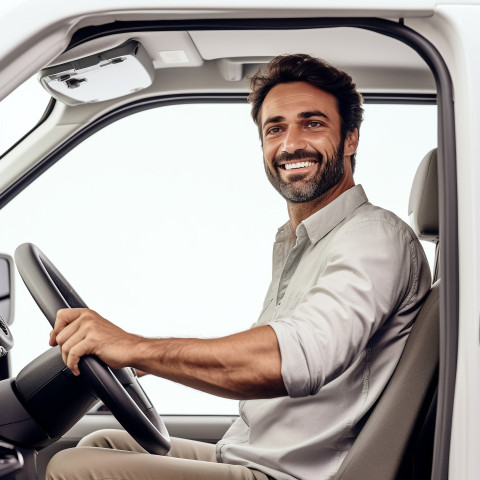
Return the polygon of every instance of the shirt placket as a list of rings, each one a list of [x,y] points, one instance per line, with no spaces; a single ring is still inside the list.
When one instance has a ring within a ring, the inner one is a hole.
[[[297,268],[306,242],[309,237],[306,236],[298,238],[296,245],[290,250],[282,270],[280,278],[276,301],[276,310],[280,306],[285,295],[286,291]]]

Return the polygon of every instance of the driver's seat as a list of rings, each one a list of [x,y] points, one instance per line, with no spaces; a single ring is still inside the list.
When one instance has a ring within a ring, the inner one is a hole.
[[[436,392],[438,377],[439,345],[439,279],[433,285],[418,315],[396,369],[370,416],[333,480],[376,480],[421,479],[430,478]],[[432,241],[437,244],[436,265],[438,257],[438,206],[437,153],[435,148],[426,155],[419,166],[412,187],[409,205],[409,212],[413,229],[420,239]],[[414,465],[416,457],[421,459],[421,465]],[[424,449],[420,455],[415,451],[420,448]]]

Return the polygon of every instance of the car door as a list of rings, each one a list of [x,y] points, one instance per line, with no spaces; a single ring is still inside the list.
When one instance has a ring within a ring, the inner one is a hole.
[[[247,328],[258,318],[269,277],[269,257],[275,229],[286,220],[285,208],[264,178],[260,146],[256,130],[249,122],[245,91],[209,92],[190,98],[168,98],[159,109],[150,107],[163,103],[152,100],[111,115],[101,123],[92,115],[83,136],[67,138],[53,165],[3,207],[0,213],[0,222],[13,233],[4,238],[0,250],[12,253],[17,244],[27,241],[37,243],[54,261],[91,306],[126,329],[153,336],[219,336]],[[435,97],[430,91],[406,98],[402,93],[388,92],[374,84],[365,90],[367,109],[359,153],[357,181],[364,184],[372,202],[389,208],[405,218],[409,186],[416,166],[425,153],[436,144],[436,116]],[[160,379],[146,378],[141,380],[166,420],[172,434],[211,441],[217,440],[236,416],[236,402],[213,399]],[[27,361],[45,348],[49,328],[25,292],[17,301],[17,312],[13,330],[19,346],[12,354],[13,375]],[[116,424],[107,411],[93,412],[51,450],[74,444],[87,431]],[[66,132],[76,121],[75,113],[68,113],[62,126]],[[209,39],[197,33],[198,44]],[[398,140],[397,129],[408,142]],[[214,93],[218,95],[214,103],[208,103]],[[177,78],[180,84],[188,75]],[[178,72],[164,72],[172,77]]]

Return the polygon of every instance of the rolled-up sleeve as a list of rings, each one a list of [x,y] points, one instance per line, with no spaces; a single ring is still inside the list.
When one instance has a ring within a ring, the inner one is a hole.
[[[377,330],[386,324],[391,314],[407,307],[418,278],[417,246],[413,246],[412,242],[418,242],[411,232],[398,224],[380,219],[364,220],[342,227],[322,253],[326,259],[315,284],[311,286],[291,314],[285,317],[274,318],[269,324],[275,331],[281,352],[283,381],[290,397],[301,397],[316,394],[324,385],[333,380],[350,367]],[[411,326],[411,318],[407,316],[409,324],[405,329]],[[293,282],[301,282],[301,278],[296,278]]]

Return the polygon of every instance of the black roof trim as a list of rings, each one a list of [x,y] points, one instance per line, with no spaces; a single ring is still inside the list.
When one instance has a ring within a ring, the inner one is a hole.
[[[437,104],[437,94],[389,94],[363,93],[364,103],[369,104],[410,104],[429,105],[433,105]]]

